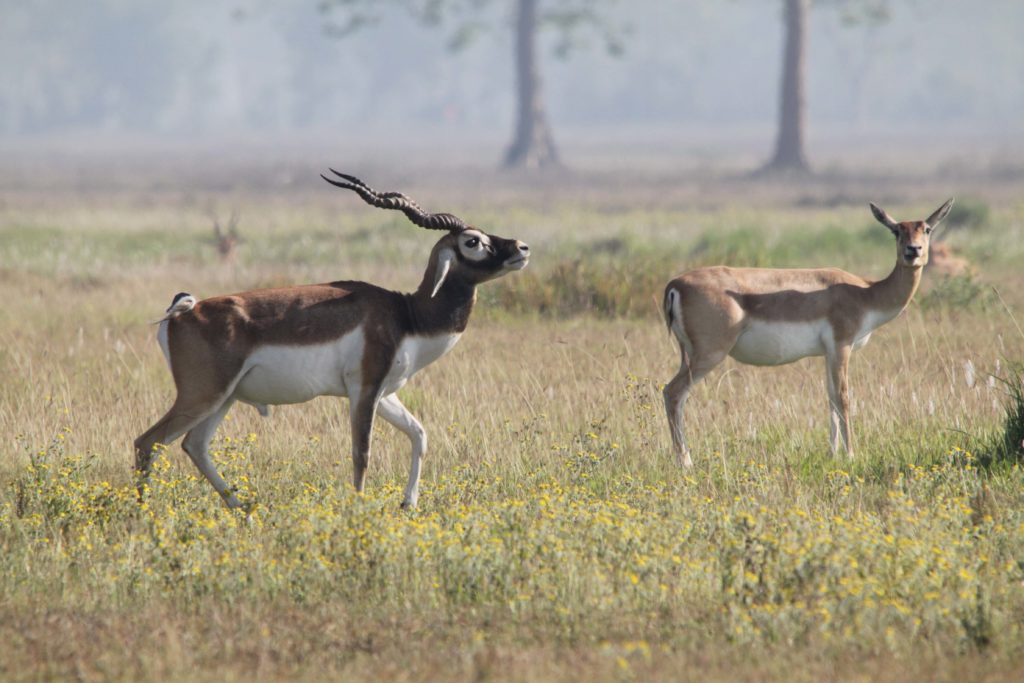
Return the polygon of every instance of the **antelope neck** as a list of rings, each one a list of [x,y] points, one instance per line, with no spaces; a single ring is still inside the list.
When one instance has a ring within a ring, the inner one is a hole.
[[[901,310],[907,306],[914,295],[921,281],[923,266],[906,266],[897,261],[893,271],[884,279],[872,283],[869,288],[870,301],[871,307],[877,310],[890,310],[897,309]]]
[[[426,277],[416,292],[404,295],[410,322],[410,330],[413,335],[426,336],[433,336],[441,334],[462,333],[466,328],[475,302],[476,294],[475,286],[461,281],[457,278],[449,278],[435,297],[431,297],[432,285]]]

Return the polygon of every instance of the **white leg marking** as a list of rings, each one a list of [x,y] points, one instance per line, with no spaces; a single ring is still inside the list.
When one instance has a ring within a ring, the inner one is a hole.
[[[829,413],[829,423],[830,433],[829,437],[830,449],[832,456],[837,453],[839,446],[839,402],[832,371],[830,357],[826,357],[826,385],[828,397]]]
[[[396,394],[392,393],[382,398],[378,404],[378,414],[386,421],[407,435],[411,443],[411,461],[409,477],[403,500],[402,507],[413,508],[417,505],[422,456],[426,453],[427,439],[426,433],[420,422],[416,419],[400,401]]]
[[[848,365],[851,350],[850,346],[838,347],[830,345],[826,356],[829,399],[831,410],[830,443],[833,455],[838,452],[841,440],[846,454],[849,458],[853,458],[849,426]]]

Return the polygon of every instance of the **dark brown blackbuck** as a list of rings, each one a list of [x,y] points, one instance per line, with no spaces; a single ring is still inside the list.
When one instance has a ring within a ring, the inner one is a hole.
[[[416,226],[446,233],[433,246],[421,284],[414,293],[401,293],[364,282],[343,280],[322,284],[255,290],[200,300],[187,293],[177,294],[159,324],[157,336],[173,376],[178,396],[167,413],[135,440],[136,467],[144,479],[150,469],[157,444],[169,445],[184,434],[183,448],[230,508],[241,504],[216,469],[208,448],[214,432],[234,402],[252,404],[265,416],[268,405],[303,403],[319,396],[348,397],[352,436],[353,483],[361,493],[369,460],[372,422],[377,414],[408,436],[411,443],[411,465],[402,505],[413,508],[417,502],[422,459],[428,444],[422,424],[403,406],[396,393],[414,374],[452,349],[466,328],[480,284],[526,267],[530,248],[522,241],[491,235],[448,213],[427,213],[403,193],[374,191],[356,177],[331,170],[335,178],[323,177],[330,184],[353,191],[374,208],[401,210]]]

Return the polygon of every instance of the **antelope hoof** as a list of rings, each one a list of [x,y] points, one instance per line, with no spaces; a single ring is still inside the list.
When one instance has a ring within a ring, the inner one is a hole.
[[[677,455],[677,462],[680,467],[685,468],[692,468],[693,464],[689,450],[679,452]]]

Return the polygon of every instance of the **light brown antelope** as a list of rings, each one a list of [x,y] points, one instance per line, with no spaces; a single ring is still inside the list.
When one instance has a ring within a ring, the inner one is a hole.
[[[369,455],[372,423],[376,414],[406,434],[411,442],[411,466],[402,506],[416,506],[422,458],[428,444],[422,424],[401,404],[396,392],[418,371],[453,348],[467,325],[475,301],[477,285],[526,267],[530,248],[519,240],[497,237],[470,226],[452,214],[424,212],[413,200],[398,192],[376,192],[355,177],[332,171],[340,180],[323,178],[333,185],[355,191],[371,206],[402,211],[415,225],[447,233],[433,246],[422,282],[414,293],[393,292],[365,282],[350,281],[250,291],[198,301],[186,292],[177,295],[159,324],[158,339],[174,378],[178,396],[169,411],[135,441],[136,466],[143,477],[149,472],[156,444],[169,444],[184,434],[183,448],[230,508],[241,504],[214,467],[207,447],[217,427],[236,400],[253,405],[266,415],[268,404],[297,404],[321,396],[343,396],[349,398],[352,435],[353,483],[362,492]]]
[[[214,237],[213,240],[219,256],[222,262],[228,264],[234,264],[236,248],[241,241],[237,228],[238,220],[237,211],[233,210],[230,214],[227,231],[221,228],[217,215],[211,207],[209,214],[213,224]]]
[[[884,210],[871,203],[872,214],[895,235],[897,243],[896,265],[887,278],[873,282],[835,268],[811,269],[783,269],[708,267],[691,270],[667,283],[662,306],[668,328],[680,346],[681,368],[663,391],[674,452],[683,466],[693,465],[685,437],[684,406],[691,388],[728,356],[750,365],[769,366],[786,364],[810,356],[824,356],[830,409],[830,443],[833,454],[838,450],[840,435],[848,455],[853,455],[849,421],[848,365],[851,353],[866,344],[872,332],[901,313],[916,292],[927,257],[931,232],[946,215],[953,202],[951,198],[924,221],[895,222]]]

